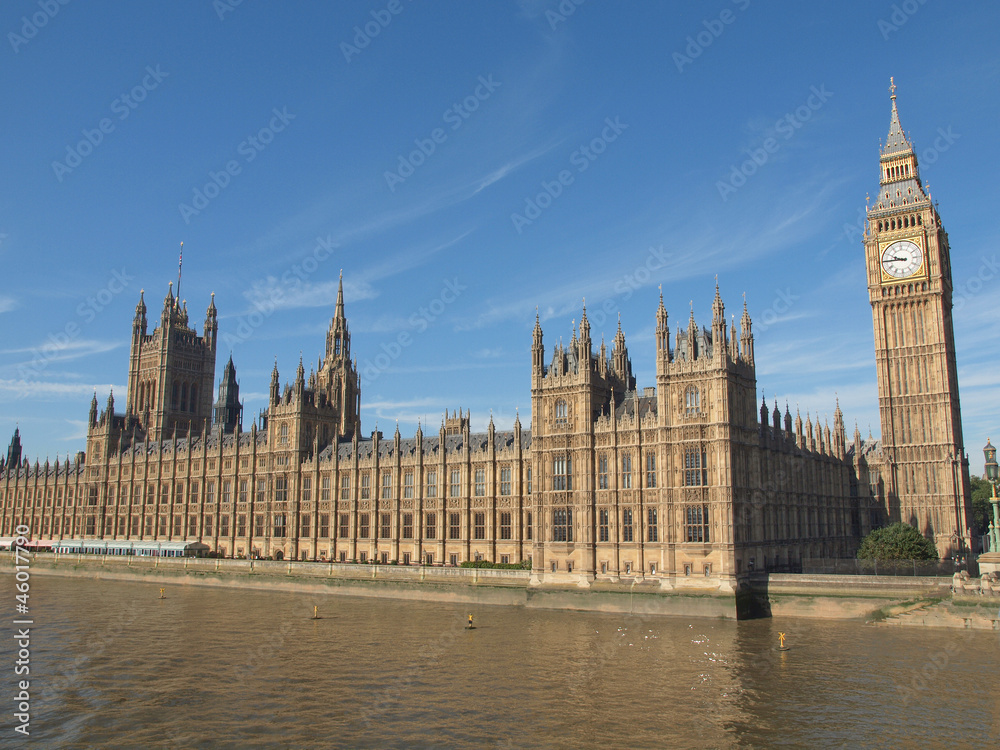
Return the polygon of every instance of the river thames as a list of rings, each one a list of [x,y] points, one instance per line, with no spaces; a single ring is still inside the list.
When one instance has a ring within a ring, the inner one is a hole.
[[[442,604],[173,585],[159,599],[159,585],[38,576],[32,578],[31,746],[64,748],[325,747],[601,748],[728,747],[997,747],[1000,743],[1000,633],[876,627],[860,623],[780,619],[739,622]],[[8,667],[3,747],[20,746],[11,719],[13,669]],[[3,644],[5,664],[14,663],[12,637]],[[779,631],[786,633],[788,651],[777,651]],[[13,602],[13,582],[5,576],[4,595]],[[465,629],[468,613],[475,615],[475,630]]]

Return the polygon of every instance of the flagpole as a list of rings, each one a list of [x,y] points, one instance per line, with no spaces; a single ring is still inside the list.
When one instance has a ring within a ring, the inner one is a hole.
[[[180,244],[180,250],[178,270],[177,297],[178,301],[180,300],[181,274],[182,269],[183,249],[183,241]]]

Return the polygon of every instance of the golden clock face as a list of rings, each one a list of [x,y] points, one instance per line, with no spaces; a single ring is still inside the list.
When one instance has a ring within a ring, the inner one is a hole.
[[[893,279],[905,279],[915,275],[923,267],[923,254],[919,245],[910,240],[900,240],[890,243],[882,252],[880,262],[884,276]]]

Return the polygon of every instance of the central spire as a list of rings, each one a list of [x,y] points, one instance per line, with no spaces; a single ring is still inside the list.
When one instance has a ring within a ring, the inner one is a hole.
[[[890,78],[891,110],[891,117],[889,130],[886,142],[881,152],[882,156],[897,155],[908,153],[912,153],[913,149],[911,144],[904,133],[900,123],[896,102],[896,86],[892,77]]]

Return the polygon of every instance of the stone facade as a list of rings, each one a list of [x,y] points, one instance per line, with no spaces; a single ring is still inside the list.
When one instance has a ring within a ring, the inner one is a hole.
[[[603,343],[595,352],[585,308],[569,346],[557,346],[547,364],[542,331],[537,319],[532,346],[532,427],[527,431],[516,418],[513,429],[472,433],[469,412],[446,414],[436,434],[361,435],[359,377],[353,361],[341,287],[324,354],[308,377],[300,360],[293,383],[282,385],[275,365],[267,411],[245,431],[242,427],[235,367],[227,362],[211,427],[208,404],[163,397],[190,381],[191,357],[187,348],[201,346],[176,299],[168,293],[158,329],[145,334],[145,307],[140,301],[134,325],[136,340],[163,353],[154,370],[145,356],[133,357],[129,383],[143,395],[129,394],[125,413],[116,413],[113,395],[101,412],[92,400],[86,451],[70,461],[29,465],[16,434],[0,477],[5,535],[24,522],[35,538],[203,542],[220,555],[444,565],[479,560],[500,563],[532,561],[535,581],[651,580],[665,587],[692,585],[730,589],[737,576],[753,569],[794,569],[803,557],[850,555],[862,531],[842,415],[837,407],[833,428],[775,414],[771,425],[765,405],[757,419],[752,323],[744,305],[740,331],[726,327],[723,304],[717,288],[711,328],[699,328],[693,319],[671,339],[662,298],[657,312],[657,385],[637,390],[621,325],[610,354]],[[205,325],[214,337],[214,299]]]
[[[839,402],[831,425],[759,404],[752,323],[744,301],[740,324],[728,323],[717,286],[710,327],[696,325],[694,314],[671,336],[662,296],[655,311],[656,383],[638,389],[620,321],[611,350],[592,341],[585,305],[568,344],[546,350],[537,316],[531,350],[531,426],[524,430],[518,416],[512,429],[472,433],[469,412],[447,413],[435,433],[361,435],[360,384],[340,286],[324,349],[308,376],[301,360],[292,383],[282,386],[276,362],[266,411],[244,431],[235,365],[226,364],[211,424],[217,316],[213,297],[201,337],[189,326],[186,308],[168,291],[158,327],[149,335],[142,297],[136,309],[125,412],[116,414],[113,395],[99,414],[96,396],[91,404],[86,452],[64,462],[28,464],[17,432],[0,470],[1,534],[27,524],[34,538],[202,542],[220,555],[447,566],[475,560],[513,564],[531,561],[533,583],[650,582],[660,587],[733,589],[738,578],[754,570],[796,570],[804,557],[851,557],[864,533],[902,515],[939,540],[967,527],[961,502],[969,473],[962,449],[952,329],[947,237],[916,175],[916,160],[899,127],[893,98],[892,127],[882,158],[883,194],[870,213],[866,247],[876,338],[883,441],[847,439]],[[883,275],[882,254],[900,237],[919,244],[929,259],[914,278]]]
[[[869,293],[873,316],[881,427],[880,449],[868,459],[880,485],[889,522],[902,521],[913,525],[936,543],[940,557],[963,556],[977,548],[971,527],[971,489],[967,456],[964,452],[952,313],[952,280],[948,237],[937,209],[921,182],[915,150],[900,126],[894,84],[891,88],[892,111],[889,133],[880,155],[880,185],[875,203],[869,207],[864,243]]]

